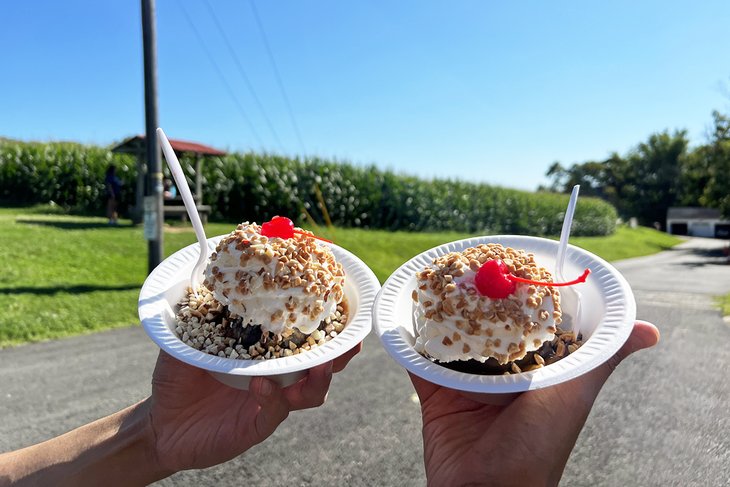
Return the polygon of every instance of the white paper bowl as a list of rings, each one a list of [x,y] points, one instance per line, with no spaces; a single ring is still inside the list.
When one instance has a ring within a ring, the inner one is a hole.
[[[376,295],[380,288],[379,282],[368,266],[350,252],[334,244],[329,244],[335,257],[344,267],[345,275],[344,291],[348,306],[348,320],[343,332],[325,344],[308,351],[287,357],[263,360],[249,360],[222,358],[196,350],[181,341],[174,333],[176,305],[182,298],[189,283],[190,274],[199,255],[198,244],[193,244],[178,251],[163,261],[146,279],[141,290],[138,304],[139,316],[145,331],[160,348],[177,359],[208,371],[222,383],[238,389],[247,389],[251,378],[257,376],[264,376],[273,380],[283,387],[293,384],[304,376],[307,369],[332,360],[350,350],[365,338],[371,329],[371,310]],[[223,236],[208,239],[208,248],[212,251]]]
[[[575,287],[582,294],[580,330],[586,340],[578,350],[557,362],[536,370],[518,374],[490,376],[464,373],[448,369],[425,358],[414,349],[415,339],[412,292],[416,289],[416,273],[431,263],[437,257],[453,251],[459,251],[484,243],[495,243],[533,253],[538,264],[550,270],[554,269],[558,242],[536,237],[506,235],[477,237],[448,243],[422,253],[405,263],[390,276],[377,296],[373,310],[375,330],[387,352],[402,366],[414,374],[433,383],[454,389],[484,395],[485,402],[504,403],[521,392],[552,386],[575,378],[602,364],[618,351],[630,334],[636,315],[635,300],[629,284],[615,268],[599,257],[575,246],[568,246],[564,275],[569,279],[579,276],[586,267],[592,271],[586,282]]]

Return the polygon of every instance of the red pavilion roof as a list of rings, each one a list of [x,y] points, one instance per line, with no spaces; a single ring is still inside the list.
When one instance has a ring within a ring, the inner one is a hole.
[[[226,152],[214,148],[206,145],[194,142],[175,139],[169,139],[171,145],[176,152],[186,152],[204,155],[221,156],[226,155]],[[137,135],[129,138],[112,148],[112,152],[131,153],[136,153],[144,150],[145,135]]]

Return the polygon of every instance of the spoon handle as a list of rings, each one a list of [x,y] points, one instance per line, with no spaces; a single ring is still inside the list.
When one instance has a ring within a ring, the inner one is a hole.
[[[171,171],[173,177],[182,197],[184,205],[195,232],[200,248],[200,254],[197,262],[192,271],[190,282],[194,293],[197,297],[197,290],[200,284],[200,277],[208,255],[207,239],[205,233],[196,205],[179,161],[169,141],[164,132],[161,128],[157,128],[158,139],[161,147]]]
[[[558,280],[564,281],[564,268],[569,238],[580,186],[576,184],[572,190],[569,202],[564,218],[556,259],[555,275]],[[579,292],[571,287],[562,292],[562,296],[564,311],[570,309],[570,319],[572,323],[572,329],[576,336],[580,333],[581,305],[581,296]]]
[[[555,270],[556,276],[559,280],[563,281],[563,274],[568,242],[571,230],[576,204],[577,202],[580,185],[575,185],[572,190],[568,206],[565,214],[561,232],[559,245],[556,260],[556,266]]]

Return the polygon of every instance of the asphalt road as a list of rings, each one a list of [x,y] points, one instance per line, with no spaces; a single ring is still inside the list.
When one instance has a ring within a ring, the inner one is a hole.
[[[568,464],[561,485],[570,486],[718,486],[730,484],[730,382],[726,369],[730,363],[730,327],[713,307],[711,296],[730,292],[730,266],[724,264],[719,240],[693,239],[674,249],[654,256],[623,261],[617,265],[631,283],[637,297],[639,317],[656,323],[663,333],[658,347],[632,357],[618,368],[601,392]],[[317,410],[294,412],[273,437],[235,460],[206,470],[180,472],[157,485],[248,485],[263,486],[424,485],[419,408],[405,373],[385,354],[376,337],[368,336],[363,351],[344,372],[335,376],[327,404]],[[0,452],[17,448],[57,435],[140,400],[149,393],[149,379],[158,350],[137,326],[87,336],[0,350]]]

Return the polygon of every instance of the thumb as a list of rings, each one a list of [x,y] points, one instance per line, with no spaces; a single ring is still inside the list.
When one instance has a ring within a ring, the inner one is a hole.
[[[659,330],[652,324],[645,321],[636,321],[629,337],[620,350],[601,366],[576,379],[549,389],[553,389],[559,392],[561,399],[573,405],[575,411],[579,409],[586,418],[595,399],[606,381],[619,364],[630,355],[640,350],[652,347],[658,343],[659,337]]]
[[[256,417],[254,425],[258,441],[262,441],[272,434],[281,422],[287,418],[290,410],[289,404],[285,398],[283,390],[274,382],[263,377],[256,377],[251,380],[249,390],[260,407],[259,411]]]
[[[437,385],[419,377],[410,372],[408,372],[409,377],[418,396],[421,404],[425,403],[430,397],[440,389],[440,386]]]
[[[652,324],[648,322],[637,320],[631,334],[620,350],[606,362],[607,372],[609,374],[615,370],[619,363],[633,353],[643,349],[650,348],[657,344],[660,337],[659,330]]]

